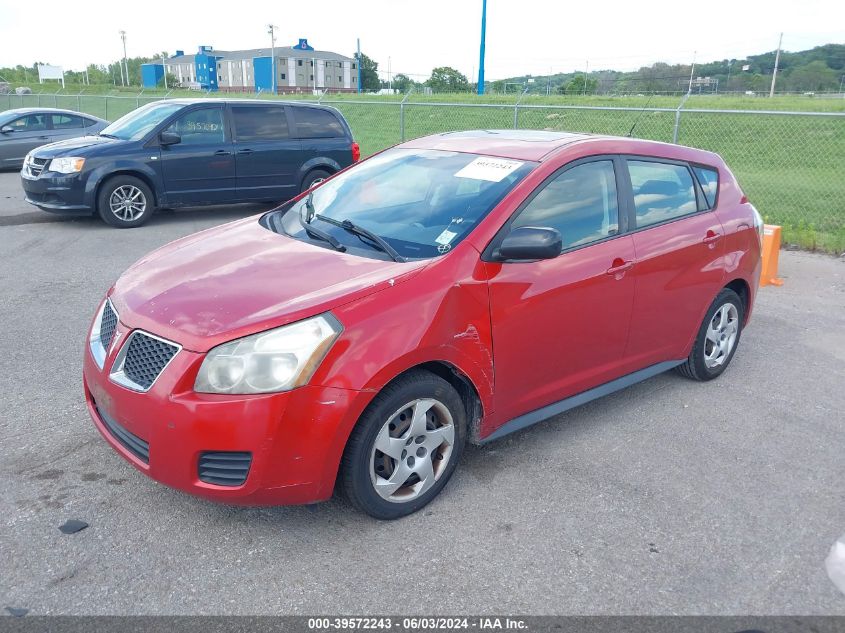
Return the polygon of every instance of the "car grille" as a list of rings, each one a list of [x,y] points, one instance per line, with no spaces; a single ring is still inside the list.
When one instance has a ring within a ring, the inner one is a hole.
[[[126,345],[126,352],[121,364],[121,370],[126,377],[145,391],[149,389],[162,371],[179,350],[178,346],[169,343],[140,331],[135,331]]]
[[[32,157],[27,164],[28,171],[30,176],[36,177],[41,174],[45,167],[49,159],[43,159]]]
[[[239,486],[245,482],[251,465],[252,453],[248,452],[205,452],[200,455],[198,470],[199,479],[204,482],[224,486]]]
[[[115,439],[125,448],[144,463],[149,463],[149,443],[127,430],[95,404],[96,410],[104,425]]]
[[[111,301],[106,301],[103,310],[100,323],[100,330],[99,337],[103,350],[108,350],[113,338],[117,323],[117,316],[111,305]]]

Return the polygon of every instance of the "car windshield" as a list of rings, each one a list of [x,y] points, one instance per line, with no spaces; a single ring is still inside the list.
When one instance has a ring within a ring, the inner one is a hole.
[[[100,134],[104,136],[110,136],[125,140],[139,140],[172,114],[183,108],[184,104],[156,102],[141,107],[129,113],[107,126]]]
[[[383,240],[404,259],[423,259],[445,254],[471,232],[487,214],[537,163],[512,160],[459,152],[398,148],[385,151],[340,174],[313,190],[313,194],[268,216],[267,223],[270,229],[326,247],[331,244],[303,226],[311,216],[310,227],[328,234],[350,252],[371,257],[391,258],[384,247],[362,232],[371,232]]]

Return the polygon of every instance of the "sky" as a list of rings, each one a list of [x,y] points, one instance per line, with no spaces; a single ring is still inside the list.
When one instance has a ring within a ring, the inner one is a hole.
[[[43,62],[78,71],[90,63],[105,64],[123,56],[119,30],[126,30],[129,57],[182,49],[192,53],[201,43],[222,50],[269,46],[268,23],[278,25],[277,43],[290,46],[303,36],[313,47],[352,56],[359,37],[362,51],[379,63],[379,71],[408,74],[417,79],[427,79],[433,67],[449,65],[474,78],[479,64],[481,0],[361,0],[357,3],[334,0],[315,2],[181,2],[150,0],[140,3],[92,0],[76,3],[73,10],[51,11],[49,5],[61,6],[56,0],[42,0],[37,11],[31,4],[17,0],[0,0],[0,67]],[[826,43],[845,43],[845,0],[703,0],[688,2],[659,0],[567,2],[563,0],[488,0],[486,80],[522,75],[602,69],[631,70],[656,62],[685,63],[743,57],[776,49],[780,31],[785,50],[802,50]]]

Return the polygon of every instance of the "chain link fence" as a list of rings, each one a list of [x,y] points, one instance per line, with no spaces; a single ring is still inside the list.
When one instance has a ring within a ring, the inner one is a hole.
[[[840,253],[845,251],[845,112],[801,112],[750,110],[706,110],[678,108],[638,108],[632,107],[540,105],[517,101],[510,103],[456,103],[410,100],[408,96],[375,101],[322,96],[318,102],[338,108],[346,118],[365,156],[402,141],[433,133],[470,129],[535,129],[617,135],[672,142],[717,152],[725,158],[748,196],[769,223],[782,225],[785,241],[808,248]],[[35,107],[55,107],[71,109],[114,120],[140,106],[163,98],[159,96],[35,95],[0,95],[0,108]]]

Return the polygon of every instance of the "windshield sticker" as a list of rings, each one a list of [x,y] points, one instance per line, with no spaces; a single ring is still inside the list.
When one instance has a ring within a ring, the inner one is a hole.
[[[435,240],[436,244],[448,245],[458,234],[445,229]]]
[[[478,157],[456,173],[454,177],[465,178],[495,182],[499,182],[524,164],[523,162],[489,157]]]

